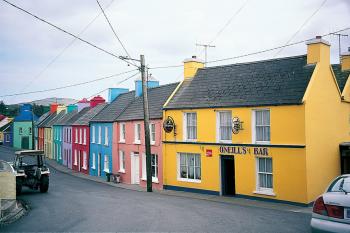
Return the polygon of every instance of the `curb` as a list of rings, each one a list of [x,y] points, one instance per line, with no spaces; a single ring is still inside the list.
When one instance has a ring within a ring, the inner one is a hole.
[[[17,201],[16,205],[17,205],[15,209],[5,217],[1,219],[0,220],[0,227],[8,225],[18,220],[22,217],[27,214],[30,208],[29,207],[25,202],[21,200],[17,200],[16,203]]]
[[[195,199],[197,200],[201,200],[227,204],[240,206],[245,207],[254,207],[273,210],[277,210],[286,212],[307,214],[311,214],[312,210],[308,207],[303,207],[285,204],[278,203],[274,204],[267,202],[256,200],[251,200],[239,198],[233,199],[223,197],[211,196],[213,195],[196,194],[179,191],[159,190],[153,190],[153,194],[154,193],[161,195]],[[90,179],[88,176],[90,175],[77,175],[81,173],[73,171],[67,171],[66,169],[62,169],[59,167],[66,168],[59,164],[54,160],[50,160],[46,164],[55,170],[63,173],[69,175],[79,178],[99,183],[126,190],[141,192],[146,192],[146,189],[136,189],[130,188],[126,186],[118,186],[112,183],[97,179]]]

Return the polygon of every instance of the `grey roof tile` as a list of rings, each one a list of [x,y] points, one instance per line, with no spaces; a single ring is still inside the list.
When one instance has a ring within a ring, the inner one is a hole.
[[[49,121],[46,125],[46,127],[51,127],[58,121],[66,114],[66,111],[64,110],[62,111],[61,111],[57,114],[56,115],[54,118]]]
[[[228,65],[199,69],[195,77],[184,81],[179,89],[164,109],[180,109],[203,108],[238,107],[249,106],[283,105],[288,104],[300,104],[312,75],[315,65],[307,65],[306,60],[306,55],[300,56],[283,58],[261,61]]]
[[[35,123],[35,126],[37,126],[41,124],[46,118],[50,116],[51,113],[49,112],[44,113]]]
[[[56,117],[57,113],[55,112],[51,113],[50,114],[50,115],[38,125],[39,128],[46,127],[47,127],[47,125],[50,121]]]
[[[103,103],[98,105],[93,108],[91,108],[83,115],[75,121],[72,125],[89,125],[89,121],[101,111],[108,105],[107,103]]]
[[[150,115],[150,119],[157,119],[162,118],[162,112],[163,106],[169,97],[173,92],[179,83],[173,83],[165,85],[148,89],[149,109]],[[133,102],[129,105],[117,119],[117,121],[121,121],[136,120],[144,119],[143,104],[143,96],[135,98]]]
[[[60,119],[56,121],[53,125],[58,125],[62,126],[67,124],[66,123],[79,111],[76,110],[74,110],[70,112],[63,115]]]
[[[350,74],[350,70],[342,71],[341,69],[341,65],[339,64],[333,64],[332,67],[334,73],[336,77],[337,82],[340,90],[342,92],[345,86],[347,80]]]
[[[112,122],[116,121],[117,118],[124,110],[135,98],[135,91],[131,91],[120,95],[106,107],[101,111],[94,117],[92,118],[90,122]]]

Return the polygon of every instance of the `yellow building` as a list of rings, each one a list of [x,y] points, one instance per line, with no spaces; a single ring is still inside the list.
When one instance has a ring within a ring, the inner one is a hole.
[[[262,199],[306,205],[314,201],[317,196],[323,192],[331,180],[340,174],[340,144],[350,140],[350,85],[347,81],[350,73],[349,54],[343,56],[342,66],[330,64],[330,43],[318,37],[307,43],[307,55],[246,63],[204,68],[204,64],[195,57],[184,61],[184,79],[164,106],[163,160],[164,188],[169,189],[221,195],[229,195],[257,199]],[[350,160],[344,160],[346,165],[350,167]]]

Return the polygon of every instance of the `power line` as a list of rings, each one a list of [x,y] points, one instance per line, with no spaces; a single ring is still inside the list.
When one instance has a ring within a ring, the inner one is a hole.
[[[207,63],[215,63],[223,61],[231,60],[245,57],[259,54],[269,52],[286,47],[292,46],[307,42],[308,41],[314,39],[312,38],[310,39],[308,39],[292,43],[283,45],[268,49],[258,51],[254,52],[226,58],[208,61]],[[151,67],[148,69],[161,69],[172,68],[183,67],[182,63],[181,65],[171,65],[165,66]],[[350,30],[350,26],[346,28],[340,29],[340,30],[321,35],[323,37],[331,35],[337,33],[345,31]]]
[[[77,39],[78,38],[72,38],[74,39],[62,49],[39,73],[33,77],[33,79],[18,92],[22,92],[26,89],[42,75],[52,64],[56,62],[59,57],[62,56],[65,51],[72,46]],[[88,23],[79,33],[78,36],[79,36],[85,32],[89,27],[102,13],[101,11],[97,16],[95,16],[93,20]],[[109,1],[111,2],[104,8],[106,9],[115,1],[113,0]]]
[[[125,52],[127,56],[131,58],[131,57],[126,48],[120,39],[112,25],[109,20],[104,10],[98,0],[96,0],[96,1],[102,12],[107,22],[108,22],[109,26],[117,39]],[[136,65],[133,60],[132,62],[136,67]]]
[[[18,93],[3,95],[0,96],[1,97],[15,96],[31,94],[38,93],[53,91],[58,90],[64,89],[72,87],[79,86],[91,83],[96,82],[103,80],[108,79],[115,77],[132,72],[137,70],[139,69],[134,69],[129,71],[128,71],[104,77],[92,80],[79,83],[73,84],[68,85],[54,88],[47,89],[34,91],[28,92]]]
[[[318,8],[308,17],[300,27],[292,36],[286,43],[287,44],[289,44],[302,29],[319,11],[325,4],[328,0],[324,0]],[[284,47],[282,48],[278,51],[277,52],[274,56],[275,57],[283,51]]]
[[[63,32],[95,48],[118,59],[123,61],[129,64],[129,65],[136,66],[130,62],[126,60],[121,56],[116,55],[96,45],[95,45],[88,41],[84,39],[80,38],[80,37],[61,28],[36,15],[6,0],[1,0],[4,2],[16,8],[21,11],[22,11],[31,16],[57,29],[58,30]]]

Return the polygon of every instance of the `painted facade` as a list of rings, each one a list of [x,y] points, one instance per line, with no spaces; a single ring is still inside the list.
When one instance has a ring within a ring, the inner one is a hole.
[[[348,120],[350,105],[344,99],[349,98],[348,74],[344,76],[346,85],[340,88],[339,76],[334,74],[330,61],[330,48],[329,43],[319,38],[309,42],[307,56],[286,58],[220,67],[202,68],[204,64],[193,59],[185,62],[185,79],[174,94],[164,106],[164,118],[172,117],[176,128],[169,133],[164,133],[163,151],[166,155],[163,162],[164,180],[164,187],[168,189],[198,192],[219,195],[235,195],[249,198],[264,199],[307,205],[323,192],[331,180],[340,174],[340,157],[339,144],[349,140],[350,126]],[[205,83],[207,100],[202,101],[200,91],[201,82]],[[188,92],[196,89],[198,96],[188,95]],[[335,124],[323,124],[330,119]],[[253,69],[257,75],[252,74]],[[240,76],[245,78],[241,81]]]
[[[0,121],[0,144],[4,144],[3,143],[5,140],[4,134],[4,130],[8,128],[6,127],[9,126],[9,123],[11,123],[13,119],[14,118],[10,118],[3,116],[3,117]],[[7,126],[5,127],[3,126]]]
[[[12,147],[13,145],[13,123],[11,122],[8,127],[5,128],[3,132],[4,136],[4,140],[3,145],[6,146]]]
[[[54,154],[54,158],[58,163],[62,164],[63,162],[62,151],[63,133],[63,126],[59,125],[53,125],[53,132],[54,136],[53,140]]]
[[[13,146],[18,149],[32,149],[33,147],[33,141],[34,137],[33,128],[33,122],[37,120],[37,118],[32,112],[32,106],[29,104],[25,104],[20,107],[20,110],[19,115],[14,118],[13,125]]]

